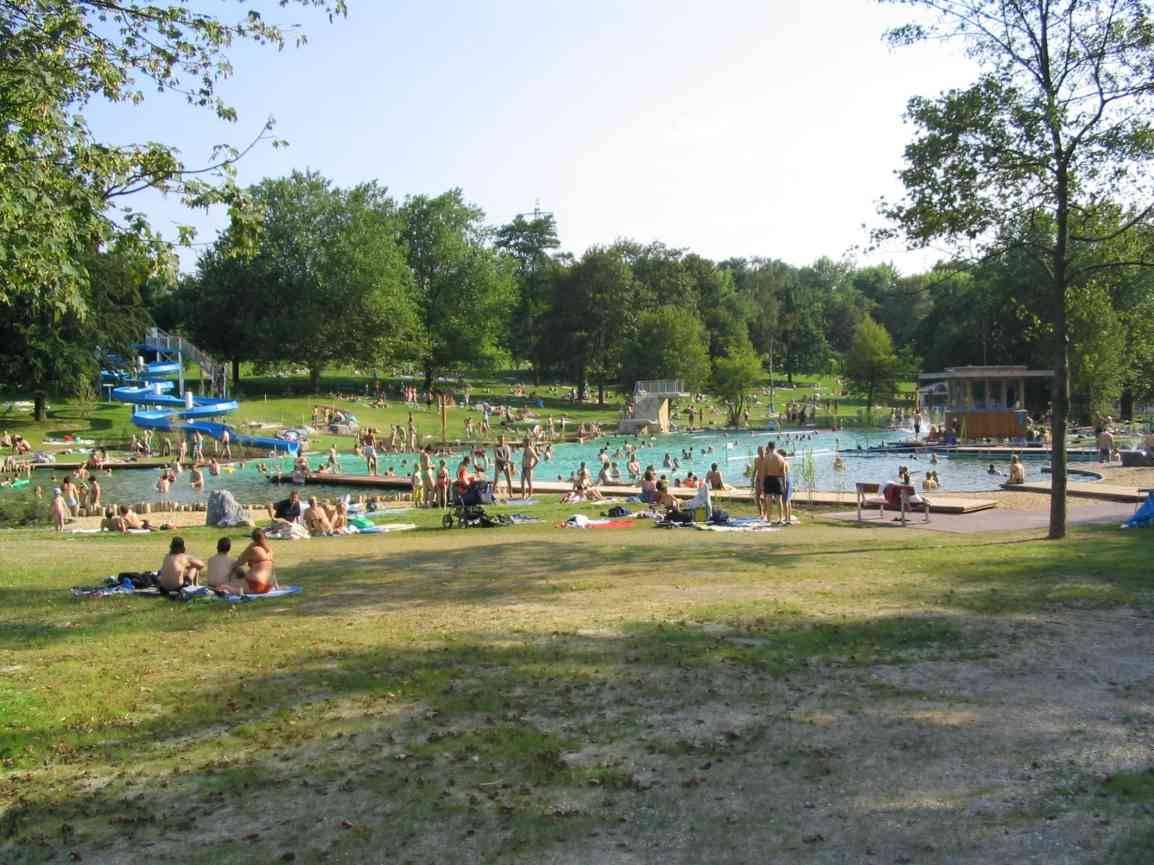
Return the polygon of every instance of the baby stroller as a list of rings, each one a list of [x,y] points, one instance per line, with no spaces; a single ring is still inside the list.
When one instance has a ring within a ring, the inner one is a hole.
[[[442,523],[443,528],[452,528],[455,523],[458,528],[477,527],[490,527],[501,523],[485,513],[483,505],[495,503],[492,484],[488,481],[473,481],[462,493],[455,485],[450,488],[450,511],[443,516]]]

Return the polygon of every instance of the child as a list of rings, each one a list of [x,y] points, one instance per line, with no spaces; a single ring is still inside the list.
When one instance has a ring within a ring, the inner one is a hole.
[[[412,502],[415,507],[423,507],[425,503],[424,498],[424,484],[418,467],[414,465],[410,479],[412,488]]]
[[[62,491],[58,486],[53,491],[53,499],[51,505],[53,519],[56,531],[63,532],[64,525],[70,517],[70,513]]]

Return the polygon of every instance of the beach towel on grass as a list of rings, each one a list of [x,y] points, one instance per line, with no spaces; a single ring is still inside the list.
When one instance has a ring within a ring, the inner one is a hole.
[[[781,526],[773,526],[764,522],[760,522],[756,524],[736,525],[719,525],[698,523],[692,524],[694,528],[704,531],[721,532],[761,533],[766,532],[778,531]]]
[[[206,598],[234,603],[242,603],[260,600],[280,598],[301,593],[303,588],[298,585],[290,585],[262,594],[221,594],[214,592],[211,588],[202,586],[194,587],[187,587],[182,590],[182,595],[186,601],[197,598]]]
[[[357,526],[354,534],[370,534],[387,533],[413,530],[418,528],[417,524],[409,523],[384,523],[374,524],[370,523],[368,527]]]
[[[635,520],[630,518],[624,519],[591,519],[580,513],[572,516],[562,523],[558,524],[559,527],[576,528],[620,528],[631,527],[635,525]]]

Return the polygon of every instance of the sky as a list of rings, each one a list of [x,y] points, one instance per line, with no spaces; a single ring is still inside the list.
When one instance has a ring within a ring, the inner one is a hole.
[[[765,256],[803,266],[823,255],[866,263],[892,261],[905,274],[928,268],[945,250],[908,251],[898,242],[865,254],[869,228],[881,225],[876,202],[901,193],[895,174],[913,130],[901,120],[906,100],[970,82],[975,72],[961,52],[941,44],[892,49],[882,39],[887,28],[907,20],[908,11],[867,0],[531,0],[494,0],[486,4],[457,0],[349,0],[349,17],[333,21],[313,11],[251,0],[271,20],[301,24],[309,43],[283,50],[238,45],[229,52],[236,73],[219,91],[239,111],[239,122],[229,125],[172,97],[150,95],[140,107],[92,105],[88,120],[99,137],[121,143],[154,140],[177,146],[188,164],[205,164],[214,144],[249,141],[271,115],[288,148],[261,146],[238,164],[241,184],[312,168],[343,186],[376,179],[399,198],[460,187],[495,226],[538,207],[555,215],[563,250],[579,254],[590,246],[625,238],[686,248],[711,258]],[[177,223],[194,225],[203,244],[228,223],[224,211],[190,212],[174,200],[147,193],[131,201],[164,236],[175,237]],[[184,270],[193,268],[198,248],[180,253]],[[207,5],[231,14],[235,3]]]

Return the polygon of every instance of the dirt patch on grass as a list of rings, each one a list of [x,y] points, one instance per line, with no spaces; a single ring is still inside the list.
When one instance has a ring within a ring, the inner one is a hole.
[[[7,822],[0,820],[0,859],[16,862],[66,861],[70,854],[96,863],[295,862],[582,863],[756,862],[827,863],[1094,863],[1142,816],[1141,805],[1102,799],[1106,776],[1147,766],[1154,743],[1154,618],[1144,612],[1121,608],[1055,611],[1009,619],[956,620],[961,640],[893,648],[893,663],[857,663],[848,655],[818,656],[771,675],[746,653],[771,637],[715,626],[694,637],[638,634],[603,628],[538,638],[452,676],[399,713],[386,695],[370,693],[311,704],[237,738],[224,730],[212,761],[202,739],[174,743],[189,750],[178,771],[125,773],[95,787],[61,775],[56,800],[22,801],[19,779],[9,779]]]

